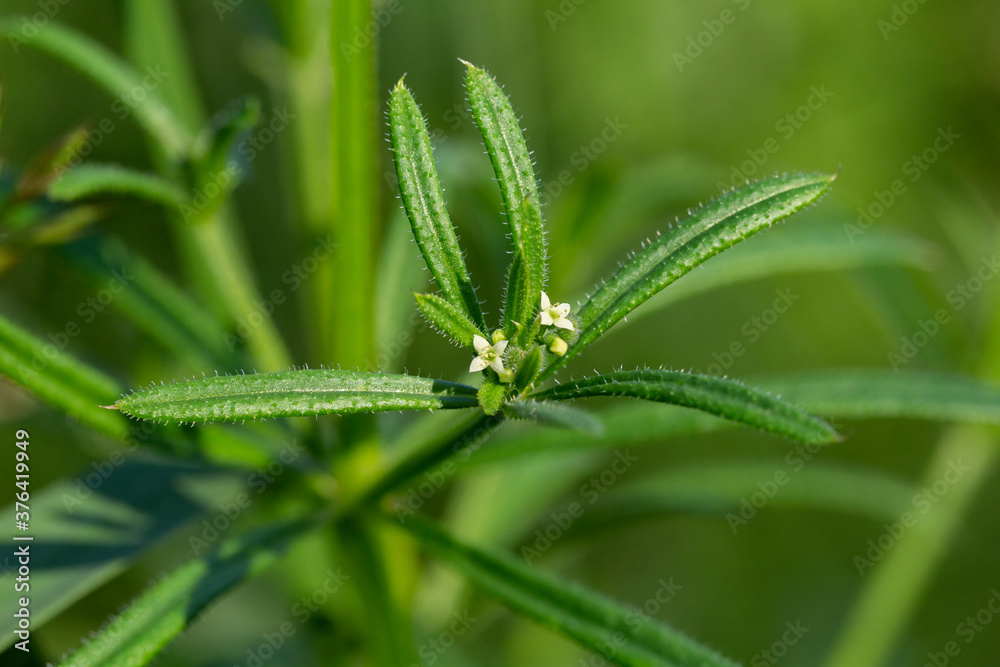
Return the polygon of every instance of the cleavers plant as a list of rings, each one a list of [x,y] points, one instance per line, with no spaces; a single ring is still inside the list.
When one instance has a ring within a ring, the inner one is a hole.
[[[275,503],[248,511],[245,530],[169,572],[59,664],[71,667],[148,665],[214,601],[285,556],[307,537],[326,530],[358,593],[352,609],[337,620],[363,616],[344,654],[328,664],[356,664],[358,655],[381,667],[418,665],[413,632],[416,621],[386,562],[410,555],[398,547],[402,534],[459,571],[474,585],[513,610],[618,665],[655,667],[735,664],[659,621],[500,551],[470,544],[429,518],[430,512],[399,511],[394,502],[405,485],[438,468],[457,476],[479,464],[670,439],[740,425],[815,447],[840,440],[835,428],[817,416],[855,418],[905,416],[995,425],[1000,422],[998,389],[962,378],[848,373],[772,380],[782,397],[732,380],[661,368],[622,369],[556,381],[558,373],[631,313],[707,260],[817,201],[830,188],[834,174],[779,175],[726,193],[644,243],[576,305],[549,280],[550,253],[534,167],[514,109],[492,75],[466,62],[467,98],[500,187],[511,251],[500,318],[492,321],[478,295],[446,205],[424,116],[402,79],[388,96],[389,134],[403,209],[435,289],[415,295],[416,307],[431,326],[464,351],[472,379],[445,380],[407,374],[326,368],[288,368],[289,353],[273,325],[265,323],[243,349],[222,345],[235,316],[254,300],[247,267],[230,235],[235,217],[226,201],[238,184],[236,177],[205,203],[198,198],[231,156],[237,138],[257,122],[260,110],[250,101],[196,133],[194,106],[175,90],[171,104],[152,91],[134,110],[162,162],[159,176],[92,162],[66,170],[61,162],[86,135],[71,132],[0,193],[0,219],[12,238],[0,251],[0,270],[43,247],[56,246],[61,257],[93,277],[125,265],[135,277],[118,304],[124,313],[203,377],[157,384],[126,393],[122,383],[0,316],[0,372],[92,433],[159,458],[123,464],[150,495],[170,499],[171,518],[143,526],[142,540],[130,534],[87,575],[39,580],[39,625],[111,578],[157,539],[202,517],[204,509],[180,501],[181,474],[215,475],[272,463],[280,440],[302,438],[309,452],[292,467],[296,483],[267,489]],[[179,240],[193,257],[217,258],[201,285],[216,308],[208,309],[123,245],[99,234],[81,243],[74,238],[101,216],[89,200],[129,195],[166,207],[179,228]],[[919,264],[922,244],[871,234],[856,244],[806,236],[718,271],[715,285],[817,263],[830,268],[886,262]],[[893,479],[816,465],[802,476],[814,486],[782,499],[883,517],[896,517],[910,490]],[[351,157],[370,166],[363,57],[344,64],[350,94],[336,101],[334,168],[344,212],[370,214],[371,191],[350,201]],[[31,43],[71,63],[115,95],[123,95],[140,80],[137,69],[67,28],[50,22]],[[657,488],[634,488],[606,506],[617,511],[603,521],[621,522],[710,500],[731,507],[733,487],[685,487],[680,470]],[[413,427],[387,458],[371,454],[373,426],[358,415],[392,411],[446,411],[455,417]],[[177,37],[168,6],[159,0],[132,0],[133,28],[156,26],[163,38],[132,44],[140,61]],[[368,220],[337,219],[349,265],[364,267],[371,230]],[[293,30],[299,103],[311,108],[309,19]],[[368,302],[363,293],[340,312],[318,292],[326,311],[319,329],[350,330],[349,317]],[[342,31],[368,19],[368,4],[334,3]],[[577,399],[616,397],[644,400],[594,412],[576,407]],[[757,480],[759,468],[718,465],[707,478]],[[37,502],[57,524],[64,492],[58,487]],[[103,511],[98,498],[90,511],[95,523],[123,521],[114,501]],[[546,425],[505,440],[499,429],[512,420]],[[264,419],[339,416],[336,435],[319,421]],[[101,493],[112,499],[125,473],[116,473]],[[570,466],[548,480],[556,489],[575,472]],[[314,193],[305,193],[317,220],[326,216]],[[844,487],[864,481],[864,492],[845,499]],[[265,372],[226,373],[252,364],[264,366]],[[14,630],[3,625],[5,647],[14,642]],[[369,342],[342,343],[353,354]],[[372,275],[352,275],[366,286]]]

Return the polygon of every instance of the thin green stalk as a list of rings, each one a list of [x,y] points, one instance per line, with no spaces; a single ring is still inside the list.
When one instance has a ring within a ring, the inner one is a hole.
[[[173,227],[190,273],[208,302],[232,323],[248,320],[260,300],[233,211],[230,206],[223,206],[214,214],[196,224],[189,224],[179,215],[172,216]],[[126,6],[126,41],[131,60],[139,67],[158,65],[169,73],[160,85],[159,92],[191,135],[197,134],[204,123],[205,116],[189,62],[175,10],[167,0],[130,0]],[[259,371],[276,370],[291,365],[291,359],[272,320],[263,318],[245,342]],[[159,151],[158,160],[161,174],[175,181],[180,177],[178,166]]]
[[[356,41],[356,34],[365,34],[366,25],[373,19],[369,0],[334,0],[332,6],[330,47],[333,75],[333,88],[331,118],[332,145],[330,203],[331,225],[337,247],[331,273],[324,282],[328,292],[317,295],[316,309],[321,315],[322,348],[330,360],[347,367],[365,366],[373,358],[373,284],[368,278],[374,271],[374,250],[378,228],[377,121],[379,117],[376,93],[376,52],[375,39],[362,47]]]
[[[349,496],[339,512],[340,516],[348,516],[375,503],[385,495],[413,479],[418,475],[448,460],[453,456],[467,456],[471,449],[480,447],[489,434],[506,420],[501,414],[490,416],[476,409],[475,414],[457,424],[454,428],[450,429],[404,457],[364,488]]]

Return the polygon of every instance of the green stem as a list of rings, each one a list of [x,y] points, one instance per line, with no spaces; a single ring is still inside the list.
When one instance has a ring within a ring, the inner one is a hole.
[[[232,323],[248,319],[256,310],[259,299],[252,271],[246,258],[233,211],[224,205],[218,212],[195,225],[189,224],[179,216],[173,216],[173,225],[189,271],[206,300]],[[204,123],[204,113],[186,51],[177,17],[171,4],[165,0],[132,0],[126,4],[126,40],[132,61],[139,67],[158,65],[169,73],[160,85],[160,93],[186,130],[193,136]],[[258,371],[278,370],[291,364],[290,357],[272,320],[264,318],[246,342]],[[158,158],[161,172],[165,177],[178,180],[179,166],[160,148]]]
[[[421,473],[429,470],[455,456],[465,455],[471,449],[480,447],[491,432],[501,425],[506,419],[500,414],[489,416],[477,409],[474,415],[464,420],[399,461],[385,472],[363,488],[348,496],[338,514],[342,516],[349,516],[378,502],[383,496],[415,478]]]
[[[330,273],[323,282],[326,292],[317,295],[316,310],[323,316],[320,323],[323,347],[330,361],[346,366],[366,366],[373,358],[373,291],[374,251],[378,226],[377,121],[379,117],[375,91],[376,53],[375,39],[362,48],[355,40],[357,34],[363,34],[372,17],[369,0],[334,0],[332,7],[330,49],[333,72],[333,88],[331,118],[332,155],[331,165],[330,210],[332,230],[337,249]]]

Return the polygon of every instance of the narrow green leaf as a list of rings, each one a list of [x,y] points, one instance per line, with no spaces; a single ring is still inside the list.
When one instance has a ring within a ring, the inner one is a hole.
[[[520,326],[519,344],[526,346],[533,338],[535,315],[539,307],[540,296],[544,288],[547,266],[544,231],[539,210],[526,200],[523,207],[523,224],[520,236],[509,271],[504,316],[504,331],[508,338],[514,338]]]
[[[390,133],[401,197],[415,237],[427,264],[445,299],[455,307],[463,311],[468,318],[482,329],[487,329],[484,316],[466,267],[451,220],[447,211],[432,154],[430,140],[424,119],[410,92],[400,81],[392,92],[389,105]]]
[[[508,395],[509,389],[509,385],[499,383],[494,379],[487,376],[484,379],[478,390],[478,400],[481,407],[487,415],[493,415],[497,414],[501,406]]]
[[[137,391],[119,400],[113,407],[130,416],[162,422],[206,422],[333,414],[349,414],[384,411],[460,408],[477,407],[476,389],[465,385],[410,376],[321,369],[306,369],[247,375],[219,376],[164,384]]]
[[[415,294],[416,300],[421,312],[431,325],[462,347],[473,349],[473,340],[476,335],[485,338],[489,338],[473,324],[459,308],[442,298],[431,294]]]
[[[536,398],[559,400],[596,396],[623,396],[679,405],[700,410],[781,436],[808,443],[829,443],[837,440],[839,436],[829,425],[793,405],[734,381],[683,372],[647,369],[642,370],[614,372],[564,383],[536,394]]]
[[[156,88],[171,73],[152,67],[144,72],[137,71],[101,45],[73,30],[52,21],[36,26],[37,30],[31,39],[25,39],[20,35],[21,23],[15,18],[0,19],[0,33],[6,36],[9,45],[19,48],[24,45],[42,49],[82,72],[116,98],[115,104],[132,113],[146,131],[169,156],[183,155],[190,147],[191,136],[157,94]],[[136,91],[144,92],[140,102]]]
[[[516,391],[523,392],[532,386],[540,368],[542,360],[542,355],[539,347],[533,346],[529,352],[522,358],[518,367],[513,383]]]
[[[647,243],[622,266],[617,273],[600,286],[579,311],[580,336],[564,356],[557,359],[542,372],[542,379],[550,376],[632,311],[676,280],[711,257],[814,202],[828,189],[835,176],[816,174],[803,174],[771,178],[729,193],[698,211],[677,226]]]
[[[541,210],[533,164],[517,118],[507,97],[492,76],[484,70],[466,62],[467,69],[466,90],[475,120],[479,128],[499,183],[515,248],[522,248],[522,231],[526,221],[526,212]]]
[[[183,565],[138,598],[128,609],[66,660],[60,663],[60,667],[137,667],[150,664],[165,647],[185,630],[207,606],[242,582],[257,575],[278,561],[291,542],[319,524],[317,519],[282,525],[244,538],[223,543],[216,552]]]
[[[63,351],[52,342],[38,338],[0,316],[0,372],[59,411],[76,417],[83,423],[111,437],[120,438],[128,432],[128,424],[118,416],[99,409],[98,403],[112,401],[122,391],[116,381]],[[66,333],[58,332],[54,335],[58,341]]]
[[[403,525],[426,549],[452,565],[466,576],[477,586],[502,602],[516,612],[573,640],[582,646],[620,665],[635,667],[729,666],[733,663],[675,630],[584,587],[532,568],[508,555],[477,548],[460,542],[432,524],[417,517],[410,517]]]
[[[182,190],[171,183],[155,175],[132,170],[118,165],[106,164],[85,164],[65,172],[49,186],[48,195],[55,200],[69,202],[106,195],[127,195],[168,206],[177,207],[187,201],[187,196]]]
[[[545,425],[559,427],[594,435],[601,435],[604,430],[603,422],[588,412],[570,407],[564,404],[550,401],[538,401],[529,400],[509,402],[503,406],[503,413],[510,418],[532,421]]]
[[[986,425],[1000,425],[1000,388],[993,384],[962,376],[916,372],[894,373],[876,370],[821,371],[795,376],[773,376],[754,378],[754,384],[813,413],[826,417],[853,419],[904,418]],[[512,431],[494,438],[489,447],[480,449],[458,464],[466,468],[552,454],[561,455],[576,452],[632,445],[660,443],[674,439],[717,432],[729,428],[732,422],[699,412],[660,405],[633,403],[613,407],[595,414],[604,424],[604,436],[595,436],[572,433]]]

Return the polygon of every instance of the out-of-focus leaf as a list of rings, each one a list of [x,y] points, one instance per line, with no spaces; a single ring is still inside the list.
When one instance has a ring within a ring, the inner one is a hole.
[[[131,112],[146,131],[170,156],[183,155],[190,147],[191,137],[156,93],[156,88],[170,73],[152,68],[145,72],[138,71],[96,42],[71,29],[52,21],[36,26],[37,30],[29,41],[20,36],[21,24],[14,18],[0,19],[0,33],[6,36],[10,46],[29,46],[41,49],[62,60],[90,78],[116,98],[115,105]],[[139,89],[145,92],[140,102],[137,96]]]
[[[240,488],[239,480],[231,472],[223,469],[144,458],[124,459],[124,454],[118,453],[95,463],[75,477],[58,481],[31,495],[31,584],[32,626],[37,629],[62,611],[123,571],[133,560],[167,536],[233,496]],[[0,621],[0,651],[15,642],[16,619],[6,614]],[[15,577],[18,564],[10,559],[3,562],[4,579]],[[12,516],[15,507],[9,506],[6,511]]]
[[[55,344],[36,337],[0,316],[0,372],[61,412],[74,416],[83,423],[113,438],[122,438],[128,431],[127,421],[98,407],[102,403],[112,402],[122,390],[116,381],[59,349]]]
[[[679,405],[700,410],[781,436],[807,443],[828,443],[838,439],[836,432],[824,422],[808,414],[796,406],[730,380],[682,372],[651,369],[630,371],[622,371],[569,381],[533,395],[539,399],[562,400],[596,396],[623,396]]]
[[[760,378],[760,385],[814,412],[834,417],[856,419],[879,418],[905,418],[990,425],[1000,425],[1000,386],[969,377],[925,372],[892,372],[876,370],[845,370]]]
[[[541,401],[527,400],[507,403],[503,407],[504,414],[511,418],[536,422],[540,424],[573,430],[594,435],[603,434],[604,424],[590,413],[563,404],[550,401]]]
[[[621,489],[613,489],[574,526],[581,531],[613,527],[670,514],[706,514],[729,517],[737,531],[740,526],[740,513],[753,496],[769,487],[775,490],[768,497],[768,507],[833,511],[859,515],[877,521],[892,521],[912,507],[913,496],[918,490],[911,484],[883,473],[852,467],[815,462],[806,464],[801,457],[790,462],[786,460],[763,462],[705,463],[688,465],[646,478]]]
[[[137,171],[116,165],[91,163],[80,166],[65,172],[49,186],[48,195],[55,200],[69,202],[110,195],[125,195],[172,207],[178,207],[187,200],[186,194],[173,184],[155,175]]]
[[[407,346],[412,342],[413,331],[419,323],[410,294],[426,292],[429,276],[418,250],[414,247],[413,236],[404,214],[398,212],[391,216],[385,234],[376,282],[375,334],[378,365],[382,371],[395,372],[401,369]]]
[[[318,524],[315,519],[280,525],[221,545],[215,552],[181,566],[134,601],[127,610],[83,646],[61,663],[61,667],[140,667],[151,663],[164,648],[190,625],[204,608],[242,582],[257,575],[278,561],[289,545]]]
[[[427,550],[451,564],[471,580],[473,584],[495,597],[516,612],[575,641],[586,648],[618,664],[633,667],[729,666],[735,664],[677,631],[643,614],[637,614],[620,604],[582,586],[535,569],[505,554],[483,550],[460,542],[429,522],[411,517],[403,525]]]

